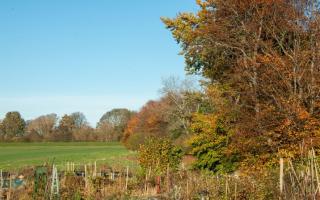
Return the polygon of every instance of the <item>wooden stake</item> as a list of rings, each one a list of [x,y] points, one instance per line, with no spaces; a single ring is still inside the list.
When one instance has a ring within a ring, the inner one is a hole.
[[[315,171],[317,183],[317,189],[316,192],[317,190],[316,196],[320,191],[320,184],[318,172],[318,165],[316,161],[315,162]],[[315,152],[313,148],[312,149],[312,154],[315,159],[316,157]]]
[[[280,189],[280,193],[282,196],[283,190],[283,186],[284,172],[284,162],[283,158],[280,158],[280,175],[279,179]]]
[[[94,166],[94,177],[98,176],[97,175],[97,161],[95,161]]]
[[[84,179],[85,177],[85,187],[87,190],[87,185],[88,187],[87,182],[87,165],[85,165],[85,172],[84,177],[85,175]]]
[[[171,186],[170,179],[170,168],[168,163],[167,170],[167,178],[166,176],[167,182],[167,192],[169,195],[170,191],[170,184]]]
[[[189,185],[188,176],[187,178],[187,182],[186,191],[187,199],[189,199]]]
[[[228,186],[229,188],[228,181],[228,176],[226,176],[226,186],[225,184],[226,188],[225,187],[226,191],[226,199],[228,199]]]
[[[147,185],[148,177],[148,173],[146,171],[145,182],[145,193],[147,193]]]
[[[2,190],[3,184],[3,173],[1,168],[0,173],[0,190]]]
[[[148,179],[149,180],[151,176],[151,172],[152,168],[150,166],[149,170]],[[149,195],[149,183],[147,183],[147,195]]]
[[[128,182],[129,176],[128,178],[129,172],[129,168],[127,165],[126,174],[126,179],[125,188],[127,192],[128,186]]]
[[[11,172],[9,175],[9,189],[7,197],[7,200],[10,200],[11,198]]]
[[[235,182],[235,195],[234,199],[237,200],[237,182]]]

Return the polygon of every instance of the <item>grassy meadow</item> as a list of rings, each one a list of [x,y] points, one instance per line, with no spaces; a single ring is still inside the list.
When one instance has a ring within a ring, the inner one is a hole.
[[[98,164],[107,164],[115,166],[120,165],[135,165],[135,153],[129,151],[119,143],[88,142],[56,142],[52,143],[0,143],[0,169],[17,169],[45,164],[46,163],[54,163],[61,166],[65,165],[68,162],[73,162],[76,164],[84,164],[96,161],[96,159]]]

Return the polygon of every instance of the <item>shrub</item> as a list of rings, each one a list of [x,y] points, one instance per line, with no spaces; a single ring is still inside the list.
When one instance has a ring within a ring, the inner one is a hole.
[[[149,168],[153,172],[157,174],[161,174],[165,172],[169,166],[171,171],[172,170],[178,169],[180,162],[181,164],[182,156],[182,150],[179,148],[173,145],[171,141],[169,139],[157,138],[151,137],[142,145],[140,145],[139,152],[139,162],[141,166],[144,170],[148,170]]]
[[[189,141],[192,149],[192,153],[197,159],[194,165],[195,168],[205,170],[209,170],[215,173],[230,173],[236,169],[236,163],[238,159],[237,155],[233,153],[228,153],[228,142],[231,132],[226,128],[225,128],[223,120],[214,115],[195,114],[193,118],[191,128],[194,135]]]
[[[144,134],[140,133],[137,133],[130,135],[130,137],[128,137],[128,138],[124,143],[125,147],[131,150],[138,150],[140,145],[144,143],[146,136]]]

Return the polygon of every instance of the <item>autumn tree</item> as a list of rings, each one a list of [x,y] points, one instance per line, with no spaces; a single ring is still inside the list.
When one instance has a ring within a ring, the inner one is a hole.
[[[228,148],[242,152],[242,159],[247,162],[256,162],[256,157],[259,157],[258,161],[262,163],[270,162],[278,154],[295,158],[299,153],[298,144],[303,142],[307,147],[317,144],[319,140],[319,119],[320,103],[319,99],[320,83],[315,77],[320,76],[319,63],[319,11],[315,1],[304,0],[296,1],[245,0],[243,1],[201,0],[197,1],[200,8],[198,14],[182,13],[173,19],[163,18],[163,21],[172,32],[173,36],[181,46],[186,62],[186,72],[194,74],[201,74],[205,79],[209,80],[208,89],[215,88],[219,90],[216,94],[211,91],[210,95],[222,97],[225,105],[229,105],[229,109],[222,110],[229,115],[234,134],[230,139],[230,144]]]
[[[127,145],[128,148],[137,149],[141,143],[143,143],[145,137],[153,136],[157,136],[161,137],[168,136],[168,123],[169,125],[168,108],[170,106],[169,102],[167,98],[163,98],[157,101],[150,101],[145,105],[143,107],[139,112],[130,119],[125,130],[124,141]]]
[[[26,130],[28,134],[34,133],[35,134],[40,135],[38,136],[48,137],[53,133],[57,124],[58,118],[56,114],[50,114],[42,116],[28,122],[27,125]]]
[[[185,134],[189,134],[191,122],[192,117],[193,113],[198,112],[203,106],[205,102],[205,98],[202,93],[195,85],[194,80],[190,79],[180,80],[176,77],[170,77],[163,80],[163,86],[160,91],[164,97],[168,99],[170,106],[167,112],[170,117],[170,126],[173,132],[178,131],[178,135]]]
[[[88,122],[85,115],[83,113],[79,112],[75,112],[73,113],[69,116],[73,119],[74,123],[74,128],[77,129],[81,129],[87,126],[88,126],[89,123]]]
[[[76,127],[75,119],[72,116],[68,115],[64,115],[59,122],[59,124],[57,128],[58,136],[57,140],[70,141],[72,140],[72,134],[74,130]]]
[[[175,141],[175,145],[184,145],[186,138],[190,137],[190,130],[193,113],[197,112],[204,108],[208,102],[206,97],[195,85],[192,81],[187,79],[182,81],[174,77],[171,77],[163,80],[163,86],[160,91],[162,96],[159,100],[150,101],[145,104],[141,110],[128,121],[125,131],[124,140],[129,148],[137,149],[138,145],[143,143],[146,137],[154,136],[159,137],[167,137]]]
[[[24,135],[25,129],[26,124],[24,120],[21,116],[19,112],[8,112],[5,117],[1,123],[1,131],[3,135],[3,138],[7,140],[7,139],[11,139],[15,137],[19,137]]]
[[[105,134],[108,141],[119,141],[123,137],[124,131],[126,127],[128,122],[135,113],[127,109],[123,109],[119,108],[121,109],[114,109],[104,114],[97,125],[97,129],[101,134]]]
[[[117,141],[119,139],[119,135],[117,135],[114,131],[114,129],[111,124],[105,121],[101,122],[99,122],[96,128],[96,132],[102,139],[103,137],[103,141]]]
[[[81,112],[75,112],[69,115],[72,118],[73,122],[73,128],[71,123],[67,126],[72,127],[70,131],[72,135],[72,140],[75,141],[98,141],[97,135],[96,135],[94,130],[89,124],[85,115]]]

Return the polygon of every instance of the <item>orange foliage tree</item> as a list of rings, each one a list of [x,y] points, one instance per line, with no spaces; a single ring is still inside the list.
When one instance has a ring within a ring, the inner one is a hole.
[[[129,148],[134,149],[138,149],[139,145],[143,142],[145,138],[152,136],[159,136],[163,137],[167,136],[168,130],[167,132],[168,124],[168,117],[167,112],[169,105],[167,99],[164,98],[158,101],[150,101],[135,115],[128,121],[123,141]]]
[[[210,87],[214,86],[221,89],[221,96],[229,107],[228,113],[232,112],[232,128],[234,133],[230,140],[229,149],[241,152],[242,160],[246,163],[257,160],[262,163],[272,162],[278,155],[296,158],[301,152],[298,144],[304,143],[307,147],[317,145],[319,140],[320,82],[316,77],[320,76],[319,33],[320,22],[317,1],[305,0],[292,1],[276,0],[245,0],[241,1],[233,0],[208,0],[202,1],[198,0],[199,12],[195,14],[189,13],[182,13],[173,19],[163,18],[163,21],[181,46],[186,62],[186,70],[190,73],[199,73],[208,80]]]

